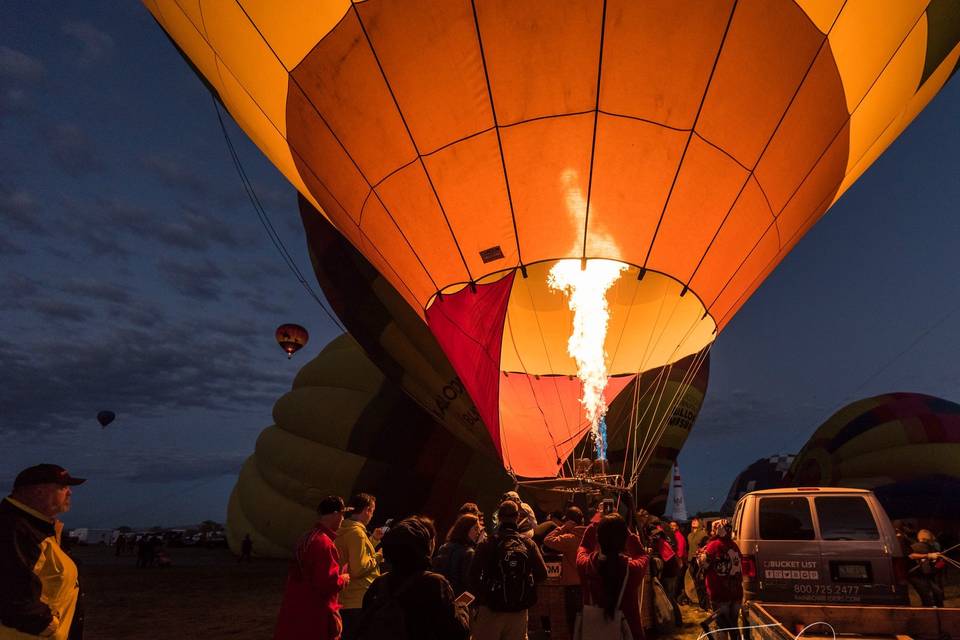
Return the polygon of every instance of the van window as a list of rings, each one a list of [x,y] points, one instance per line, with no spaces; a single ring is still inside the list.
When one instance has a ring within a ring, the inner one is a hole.
[[[816,497],[814,501],[819,523],[821,539],[826,540],[878,540],[880,536],[874,518],[866,501],[860,496]]]
[[[745,502],[742,500],[737,504],[735,513],[733,519],[733,524],[732,537],[737,540],[739,536],[740,525],[745,507]]]
[[[813,540],[815,537],[808,500],[804,497],[792,498],[764,498],[760,499],[759,516],[759,535],[762,540]]]

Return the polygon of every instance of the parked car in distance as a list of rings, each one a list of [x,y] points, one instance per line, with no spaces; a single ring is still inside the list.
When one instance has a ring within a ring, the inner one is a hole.
[[[907,564],[893,526],[875,495],[869,490],[826,487],[757,490],[744,495],[737,503],[732,521],[734,538],[741,550],[745,597],[749,601],[788,603],[909,604],[907,588]]]

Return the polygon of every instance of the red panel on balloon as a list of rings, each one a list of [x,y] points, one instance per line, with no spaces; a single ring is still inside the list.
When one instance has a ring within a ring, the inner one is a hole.
[[[474,402],[488,429],[497,451],[501,453],[499,414],[499,382],[501,347],[507,307],[514,279],[514,272],[498,281],[487,284],[477,285],[475,291],[468,287],[434,302],[426,311],[427,323]]]
[[[500,378],[500,409],[503,457],[505,466],[520,477],[553,477],[586,434],[589,428],[580,399],[582,395],[582,383],[578,378],[565,376],[537,376],[520,373],[510,373]],[[603,394],[608,405],[636,377],[632,375],[610,377]]]

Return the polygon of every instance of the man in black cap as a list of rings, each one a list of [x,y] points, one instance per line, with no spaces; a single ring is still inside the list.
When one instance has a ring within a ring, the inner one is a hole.
[[[291,562],[273,640],[300,640],[304,638],[312,638],[318,640],[339,640],[344,629],[337,600],[340,592],[350,581],[350,576],[341,565],[339,553],[335,545],[336,533],[349,509],[345,507],[343,500],[337,496],[329,496],[320,501],[317,510],[320,518],[314,528],[302,537],[294,551],[294,556]]]
[[[76,640],[82,637],[82,625],[75,621],[80,592],[76,565],[60,546],[63,523],[55,518],[70,509],[71,487],[83,483],[84,479],[72,477],[63,467],[51,464],[40,464],[21,471],[15,479],[12,493],[0,503],[0,626],[0,637],[40,637],[58,640]]]

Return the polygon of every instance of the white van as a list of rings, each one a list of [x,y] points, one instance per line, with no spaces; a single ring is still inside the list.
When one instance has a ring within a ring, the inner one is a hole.
[[[891,522],[875,495],[869,490],[815,487],[765,490],[748,493],[738,501],[732,521],[734,538],[742,552],[745,599],[766,602],[808,602],[874,604],[909,604],[907,588],[907,563]]]

